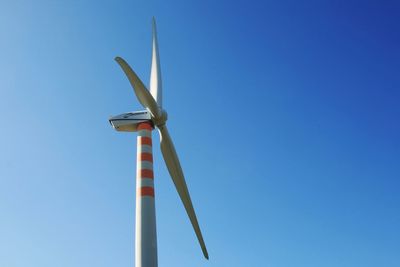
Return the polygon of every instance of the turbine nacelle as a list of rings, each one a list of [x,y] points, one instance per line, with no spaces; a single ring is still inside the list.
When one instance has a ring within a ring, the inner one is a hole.
[[[115,116],[110,117],[109,120],[110,124],[112,125],[114,129],[118,131],[131,132],[136,132],[139,124],[147,121],[151,121],[151,116],[150,112],[146,110],[141,110],[143,111],[137,111],[125,113]]]
[[[146,110],[130,112],[125,113],[115,116],[109,117],[109,121],[113,128],[118,131],[129,132],[136,132],[139,124],[144,122],[151,121],[154,126],[161,127],[166,123],[168,116],[166,111],[160,109],[160,116],[156,118],[152,116],[150,112]]]

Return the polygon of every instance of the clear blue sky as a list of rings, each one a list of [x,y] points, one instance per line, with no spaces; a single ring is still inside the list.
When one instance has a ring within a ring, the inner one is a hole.
[[[108,116],[141,109],[124,74],[113,59],[116,55],[124,57],[145,81],[149,80],[151,49],[151,17],[157,17],[164,90],[164,105],[169,114],[169,127],[181,160],[210,256],[210,262],[205,260],[162,160],[155,131],[156,199],[160,266],[299,267],[400,266],[400,5],[395,1],[165,1],[16,1],[0,2],[0,110],[2,117],[0,136],[0,267],[134,266],[134,220],[136,135],[116,133],[108,123]]]

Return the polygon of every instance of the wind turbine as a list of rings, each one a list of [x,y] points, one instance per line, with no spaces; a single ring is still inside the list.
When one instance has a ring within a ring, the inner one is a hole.
[[[155,127],[158,128],[160,135],[160,144],[163,157],[170,175],[193,227],[205,258],[208,259],[208,254],[196,216],[182,170],[180,163],[171,138],[166,126],[167,116],[166,112],[162,107],[162,87],[159,54],[155,19],[153,19],[152,62],[151,66],[150,91],[148,91],[144,84],[123,58],[117,56],[115,59],[125,73],[129,80],[139,101],[146,110],[133,112],[124,113],[110,118],[109,121],[115,130],[127,132],[138,132],[137,143],[136,202],[135,253],[135,263],[136,267],[157,267],[157,246],[154,189],[153,158],[152,155],[152,131]]]

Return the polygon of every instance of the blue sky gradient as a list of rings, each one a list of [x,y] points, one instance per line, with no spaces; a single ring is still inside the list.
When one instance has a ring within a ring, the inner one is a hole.
[[[149,79],[151,52],[151,17],[157,16],[164,93],[164,107],[168,110],[170,132],[177,148],[210,256],[209,262],[203,259],[193,231],[162,160],[158,144],[158,133],[154,132],[154,147],[159,266],[222,266],[301,267],[400,266],[400,74],[400,4],[396,1],[197,1],[17,1],[0,2],[0,111],[3,117],[0,138],[0,267],[134,266],[134,226],[136,135],[114,132],[107,120],[110,115],[141,109],[124,74],[114,60],[115,55],[124,57],[147,84]]]

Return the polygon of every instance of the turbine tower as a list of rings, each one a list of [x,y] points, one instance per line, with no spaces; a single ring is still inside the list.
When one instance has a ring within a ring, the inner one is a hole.
[[[133,89],[137,98],[146,110],[125,113],[110,118],[109,121],[115,130],[127,132],[137,132],[137,162],[136,185],[136,206],[135,249],[135,267],[157,267],[157,247],[154,187],[153,159],[152,154],[152,132],[155,127],[159,129],[161,151],[168,170],[174,184],[193,227],[205,258],[208,259],[208,254],[196,216],[178,157],[166,126],[167,116],[166,112],[162,107],[162,87],[159,54],[155,19],[153,18],[152,58],[150,84],[150,92],[124,59],[117,57],[115,59],[126,75]]]

